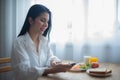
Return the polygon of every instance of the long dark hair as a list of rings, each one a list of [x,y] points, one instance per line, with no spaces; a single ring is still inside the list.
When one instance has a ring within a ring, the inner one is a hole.
[[[25,34],[27,31],[28,33],[28,31],[30,27],[29,19],[27,18],[31,17],[34,21],[35,19],[35,18],[39,16],[41,14],[45,12],[47,12],[49,15],[48,27],[43,34],[43,36],[45,36],[46,37],[48,33],[48,40],[49,38],[50,33],[51,29],[51,25],[52,27],[51,22],[51,14],[50,10],[46,7],[42,5],[38,4],[36,4],[32,6],[29,10],[27,15],[23,26],[21,30],[19,35],[18,36],[18,37]]]

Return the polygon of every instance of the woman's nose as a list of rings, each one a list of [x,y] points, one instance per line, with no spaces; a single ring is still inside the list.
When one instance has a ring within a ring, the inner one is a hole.
[[[48,23],[44,23],[44,27],[48,27]]]

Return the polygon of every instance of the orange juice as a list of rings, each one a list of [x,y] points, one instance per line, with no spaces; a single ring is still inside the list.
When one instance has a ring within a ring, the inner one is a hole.
[[[89,63],[96,62],[98,62],[98,58],[96,57],[92,57],[90,58],[89,59]]]

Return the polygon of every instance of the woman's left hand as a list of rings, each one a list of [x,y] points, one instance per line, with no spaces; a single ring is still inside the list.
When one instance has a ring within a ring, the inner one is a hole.
[[[59,60],[59,62],[57,61],[52,61],[51,64],[52,67],[54,67],[61,63]]]

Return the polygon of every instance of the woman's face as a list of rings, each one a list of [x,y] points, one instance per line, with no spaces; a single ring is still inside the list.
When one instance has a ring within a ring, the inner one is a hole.
[[[36,18],[34,19],[36,20],[32,20],[32,24],[30,24],[32,28],[32,30],[34,30],[36,32],[40,34],[43,34],[46,29],[48,28],[49,14],[45,12],[46,13],[43,13],[39,16]]]

